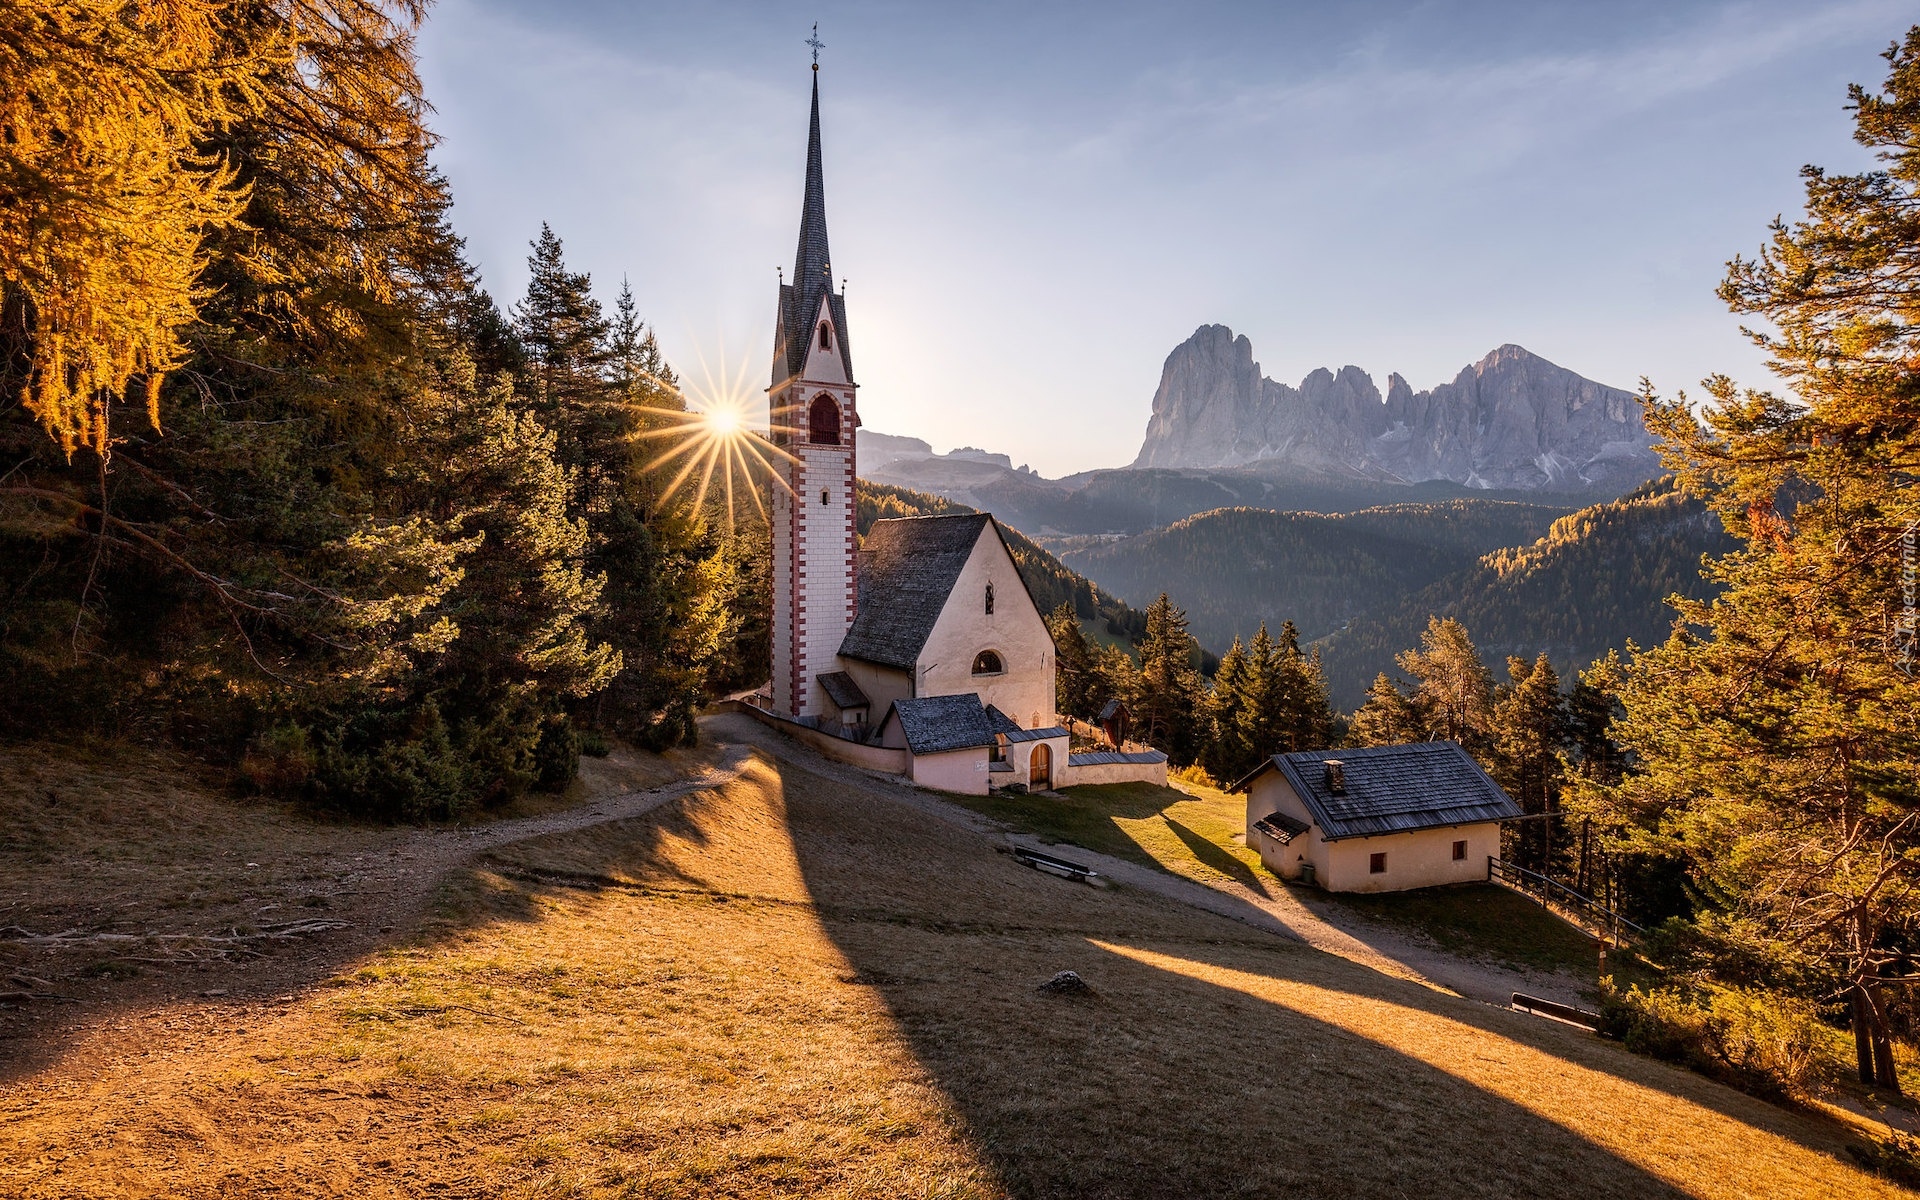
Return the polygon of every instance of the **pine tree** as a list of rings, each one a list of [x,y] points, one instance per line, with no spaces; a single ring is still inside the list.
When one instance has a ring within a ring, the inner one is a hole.
[[[1912,584],[1920,512],[1920,58],[1920,25],[1890,50],[1884,91],[1850,90],[1857,142],[1878,152],[1879,168],[1850,176],[1805,167],[1806,213],[1797,223],[1778,222],[1758,258],[1733,260],[1720,294],[1736,312],[1758,316],[1777,332],[1752,334],[1793,396],[1739,389],[1725,377],[1709,380],[1710,405],[1697,417],[1684,401],[1648,398],[1648,423],[1686,489],[1707,499],[1742,545],[1708,567],[1723,590],[1717,600],[1680,604],[1681,626],[1664,645],[1637,656],[1627,675],[1619,740],[1638,761],[1618,792],[1621,811],[1672,837],[1714,909],[1701,923],[1729,947],[1727,962],[1763,963],[1787,977],[1789,964],[1813,962],[1832,994],[1848,999],[1862,1081],[1898,1091],[1883,978],[1912,975],[1908,950],[1920,928],[1920,892],[1907,884],[1920,849],[1920,700]]]
[[[1558,811],[1563,769],[1561,754],[1567,739],[1567,715],[1556,672],[1544,652],[1532,663],[1515,656],[1507,660],[1509,682],[1500,686],[1491,713],[1491,775],[1527,814],[1543,816]],[[1549,873],[1555,865],[1555,847],[1567,848],[1550,818],[1511,827],[1506,834],[1513,843],[1507,853],[1530,869]]]
[[[1367,699],[1351,720],[1348,738],[1354,745],[1362,747],[1400,745],[1426,740],[1425,720],[1415,703],[1407,697],[1387,674],[1382,671],[1368,690]]]
[[[1405,651],[1396,657],[1401,669],[1418,681],[1413,701],[1421,713],[1429,736],[1458,742],[1478,757],[1484,757],[1493,696],[1491,678],[1463,625],[1451,618],[1431,617],[1419,649]]]
[[[1198,674],[1193,665],[1195,646],[1187,630],[1187,616],[1163,593],[1146,612],[1147,630],[1140,646],[1141,661],[1137,695],[1132,708],[1143,739],[1166,752],[1176,765],[1185,765],[1195,759],[1201,739]]]
[[[1329,747],[1332,740],[1334,720],[1325,679],[1317,650],[1312,658],[1303,655],[1300,648],[1298,631],[1292,620],[1286,620],[1274,647],[1274,676],[1277,682],[1278,704],[1275,724],[1280,750],[1290,752]]]
[[[1064,601],[1046,618],[1055,645],[1057,710],[1063,714],[1084,719],[1096,718],[1103,699],[1099,694],[1103,689],[1097,670],[1092,647],[1081,628],[1072,604]]]
[[[1247,694],[1248,654],[1237,636],[1217,667],[1206,705],[1210,736],[1201,757],[1202,765],[1215,780],[1225,784],[1241,778],[1259,761],[1259,755],[1246,738],[1248,698]]]

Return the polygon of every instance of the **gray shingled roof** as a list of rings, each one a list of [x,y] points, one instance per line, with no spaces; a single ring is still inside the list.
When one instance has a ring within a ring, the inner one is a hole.
[[[883,520],[875,523],[867,536],[860,565],[858,602],[855,619],[838,651],[843,656],[912,672],[922,650],[970,553],[991,518],[986,514],[973,513]]]
[[[990,729],[997,734],[1013,734],[1020,731],[1020,727],[1017,722],[995,706],[989,704],[986,708]]]
[[[895,700],[886,720],[898,720],[911,752],[917,755],[990,746],[996,741],[985,711],[976,694],[966,693],[957,695],[923,697]]]
[[[1010,744],[1069,737],[1071,732],[1065,727],[1055,726],[1046,728],[1028,729],[1018,729],[1004,734]]]
[[[870,700],[850,674],[844,670],[820,675],[816,677],[831,701],[840,709],[870,706]]]
[[[1069,766],[1087,766],[1121,764],[1148,764],[1163,763],[1167,761],[1167,755],[1157,750],[1133,751],[1096,750],[1085,752],[1070,753]]]
[[[829,307],[840,356],[851,380],[852,372],[843,297],[832,291],[831,265],[825,214],[819,109],[818,76],[814,75],[803,209],[797,247],[793,281],[780,287],[780,319],[771,381],[777,385],[801,372],[811,344],[811,326],[823,293],[830,295]]]
[[[1521,809],[1459,745],[1448,740],[1398,746],[1301,752],[1277,755],[1231,787],[1240,792],[1264,772],[1277,769],[1308,808],[1327,841],[1520,817]],[[1335,758],[1343,764],[1344,790],[1339,795],[1328,790],[1323,762]]]

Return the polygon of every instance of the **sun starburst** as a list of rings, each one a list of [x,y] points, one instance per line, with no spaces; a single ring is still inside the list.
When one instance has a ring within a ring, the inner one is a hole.
[[[794,457],[754,427],[761,397],[747,382],[752,367],[746,359],[730,365],[722,345],[717,355],[720,367],[717,372],[697,347],[698,379],[688,376],[682,383],[690,407],[685,412],[657,411],[657,427],[641,432],[640,438],[665,443],[659,453],[643,467],[647,471],[674,471],[659,495],[663,505],[677,498],[689,500],[694,510],[703,513],[716,501],[731,533],[737,525],[736,505],[740,496],[750,499],[763,521],[769,516],[760,492],[766,479],[788,492],[792,490],[778,464]]]

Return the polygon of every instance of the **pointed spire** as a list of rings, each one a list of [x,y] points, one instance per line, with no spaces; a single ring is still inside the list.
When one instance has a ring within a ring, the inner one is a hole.
[[[834,292],[825,213],[817,62],[812,91],[805,188],[793,279],[780,288],[780,321],[777,329],[773,381],[776,385],[800,372],[806,364],[812,324],[826,297],[835,332],[835,352],[850,377],[851,364],[848,350],[844,300]]]
[[[816,72],[813,84],[804,200],[796,257],[794,283],[803,312],[810,315],[817,305],[820,292],[831,288],[831,269],[825,213],[819,106],[818,77]]]

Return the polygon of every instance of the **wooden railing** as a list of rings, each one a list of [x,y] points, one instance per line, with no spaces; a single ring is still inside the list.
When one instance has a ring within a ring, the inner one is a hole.
[[[1609,936],[1616,944],[1644,935],[1644,929],[1588,897],[1547,876],[1509,863],[1495,856],[1488,856],[1488,881],[1502,884],[1531,897],[1549,909],[1560,908],[1576,915],[1590,927]]]

